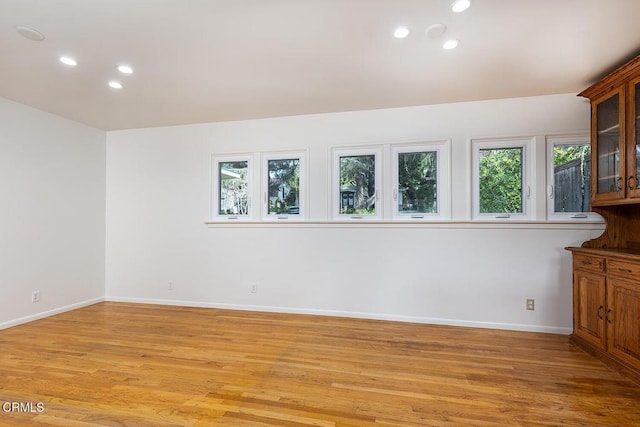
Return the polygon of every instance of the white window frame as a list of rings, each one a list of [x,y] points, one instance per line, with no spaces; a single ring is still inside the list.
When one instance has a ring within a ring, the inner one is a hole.
[[[395,144],[391,145],[392,181],[392,215],[394,220],[423,221],[429,221],[450,219],[451,215],[451,202],[450,165],[451,161],[450,154],[450,140],[443,140],[427,142],[406,144]],[[437,158],[436,192],[437,213],[421,213],[409,214],[399,212],[398,207],[399,183],[399,154],[408,153],[421,153],[424,152],[436,152]]]
[[[533,174],[535,170],[534,145],[535,137],[525,137],[521,138],[509,138],[475,139],[471,139],[472,153],[472,216],[474,220],[510,221],[526,220],[530,220],[534,218],[535,196],[536,192],[534,187]],[[507,149],[510,148],[522,148],[523,157],[522,166],[522,202],[523,213],[480,213],[479,175],[480,159],[480,151],[488,149]]]
[[[307,165],[307,150],[303,151],[288,151],[270,152],[262,153],[262,168],[261,172],[262,180],[261,190],[262,208],[262,218],[265,220],[276,220],[303,221],[307,219],[307,208],[308,196],[307,187],[308,178]],[[299,214],[269,214],[268,187],[269,183],[268,170],[269,161],[274,160],[286,160],[288,159],[299,159],[299,164],[300,172],[299,176],[300,180],[299,185]]]
[[[331,198],[329,217],[335,220],[352,221],[377,221],[383,218],[384,205],[383,200],[383,173],[382,166],[383,146],[363,146],[361,147],[333,147],[331,150],[331,159],[332,163],[329,193]],[[340,214],[340,158],[350,156],[364,156],[367,155],[375,155],[374,165],[375,171],[375,215],[368,215]]]
[[[212,155],[212,169],[211,173],[212,177],[212,197],[211,206],[213,219],[223,221],[227,220],[240,221],[249,221],[253,220],[253,205],[252,201],[253,193],[253,154],[235,154],[233,155]],[[219,204],[220,200],[220,184],[219,167],[220,163],[233,162],[238,162],[241,161],[247,161],[247,195],[248,211],[246,215],[236,215],[220,214]]]
[[[554,211],[555,199],[554,155],[554,147],[561,145],[590,145],[590,136],[586,134],[582,135],[562,136],[550,136],[546,137],[547,191],[547,219],[561,221],[601,221],[601,216],[594,212],[571,212],[559,213]]]

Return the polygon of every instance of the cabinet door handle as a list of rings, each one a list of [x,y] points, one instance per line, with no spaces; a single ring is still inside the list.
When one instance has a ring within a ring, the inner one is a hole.
[[[627,181],[627,185],[628,189],[632,190],[635,189],[635,188],[637,184],[637,178],[634,176],[632,175],[628,177]]]
[[[598,307],[597,314],[598,318],[602,320],[603,319],[603,315],[602,317],[604,307],[602,305]]]
[[[611,324],[612,322],[611,318],[610,317],[611,311],[613,310],[609,309],[606,312],[606,319],[607,323]]]
[[[623,189],[621,185],[622,177],[618,177],[616,181],[616,184],[618,191],[622,191]]]
[[[582,260],[581,263],[583,265],[592,265],[592,262],[584,260]]]
[[[626,273],[632,273],[634,272],[630,269],[627,269],[619,267],[618,270],[618,271]]]

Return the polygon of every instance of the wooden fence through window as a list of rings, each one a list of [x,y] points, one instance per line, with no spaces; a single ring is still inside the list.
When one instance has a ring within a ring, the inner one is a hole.
[[[591,161],[590,157],[586,157],[584,160],[579,158],[555,167],[554,170],[555,194],[554,199],[554,210],[556,213],[567,212],[590,212],[590,202],[591,186],[590,171]]]

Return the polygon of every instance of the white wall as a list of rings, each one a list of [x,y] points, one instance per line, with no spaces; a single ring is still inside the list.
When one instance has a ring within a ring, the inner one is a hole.
[[[589,130],[589,103],[570,94],[527,98],[209,124],[109,132],[107,136],[106,299],[332,314],[543,331],[567,332],[571,326],[571,255],[562,248],[601,234],[601,225],[508,224],[503,226],[470,223],[470,137],[538,136],[538,212],[544,214],[544,140],[541,136]],[[329,148],[333,146],[447,139],[452,139],[452,224],[402,227],[324,224],[328,217]],[[310,219],[321,223],[305,225],[234,225],[207,227],[204,222],[210,218],[210,166],[212,153],[225,154],[308,148],[310,171]],[[536,298],[536,311],[524,311],[526,298]],[[251,284],[257,284],[257,293],[250,293]]]
[[[105,156],[105,132],[0,98],[0,240],[0,329],[48,315],[104,298]],[[41,290],[41,301],[37,303],[30,302],[33,290]]]

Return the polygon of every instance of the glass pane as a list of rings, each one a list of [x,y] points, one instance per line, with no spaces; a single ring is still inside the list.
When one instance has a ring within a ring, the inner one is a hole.
[[[398,186],[397,193],[398,213],[402,214],[421,213],[437,213],[437,152],[398,153]]]
[[[591,169],[590,144],[580,144],[578,145],[557,145],[553,147],[554,155],[554,212],[559,213],[572,212],[590,212],[590,194],[591,190],[590,173]]]
[[[603,193],[619,191],[620,172],[619,167],[619,96],[616,95],[597,105],[597,148],[598,152],[597,177],[597,193]]]
[[[357,156],[348,156],[340,157],[339,161],[340,175],[340,201],[339,214],[345,214],[371,215],[375,214],[375,155],[359,155]]]
[[[523,213],[523,147],[514,148],[486,149],[480,149],[479,182],[480,213]]]
[[[300,159],[279,159],[277,160],[268,160],[268,214],[290,214],[295,215],[299,214],[300,170]]]
[[[640,83],[635,84],[635,139],[636,143],[635,147],[636,159],[636,173],[635,178],[636,188],[640,188]]]
[[[220,162],[218,171],[219,175],[219,215],[248,215],[248,181],[247,177],[248,171],[248,161],[237,161],[235,162]]]

